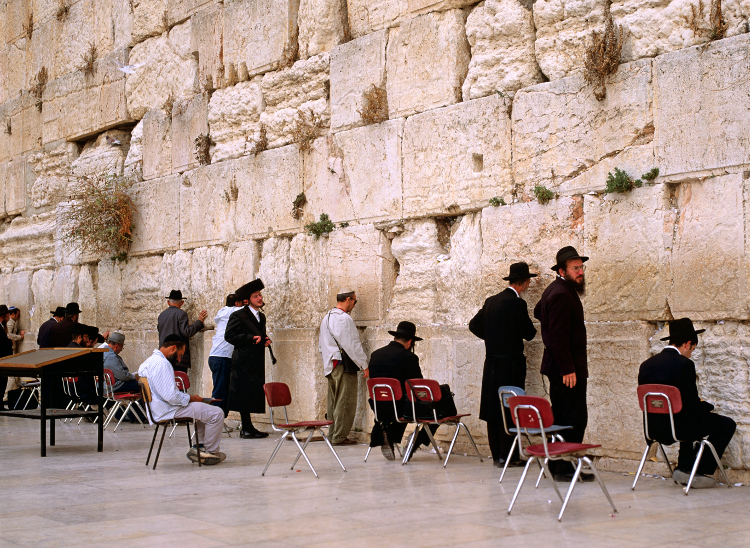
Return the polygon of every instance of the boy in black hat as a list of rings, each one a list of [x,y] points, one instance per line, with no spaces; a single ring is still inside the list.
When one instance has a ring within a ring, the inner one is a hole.
[[[77,302],[71,302],[66,305],[65,310],[65,317],[58,323],[51,328],[50,333],[50,338],[49,343],[50,347],[66,347],[72,341],[73,329],[74,324],[78,323],[80,313],[82,313]]]
[[[679,389],[682,402],[682,410],[674,416],[675,430],[678,438],[688,441],[680,443],[677,468],[674,472],[674,479],[686,486],[697,455],[697,448],[692,441],[702,440],[707,434],[720,459],[728,445],[736,429],[736,422],[728,417],[713,413],[714,406],[700,399],[697,388],[695,364],[690,358],[698,343],[698,334],[703,333],[705,329],[695,330],[690,318],[682,318],[669,323],[670,336],[660,339],[670,341],[662,352],[648,359],[641,364],[638,377],[638,384],[660,384],[673,386]],[[707,476],[716,472],[716,463],[709,451],[704,451],[691,487],[696,488],[707,488],[715,486],[715,481]],[[672,436],[668,414],[649,417],[649,435],[655,439],[671,440]]]
[[[515,437],[504,432],[502,413],[506,414],[507,424],[513,424],[509,409],[504,408],[499,399],[498,390],[501,386],[514,386],[525,390],[526,364],[523,340],[531,341],[537,332],[530,319],[526,302],[522,297],[528,289],[531,279],[537,275],[529,271],[528,263],[522,262],[511,264],[509,275],[503,279],[509,282],[509,287],[486,300],[483,306],[469,323],[469,330],[475,335],[485,341],[486,355],[482,379],[482,387],[479,418],[487,423],[488,441],[495,467],[503,467]],[[510,465],[522,465],[516,450],[511,457]]]

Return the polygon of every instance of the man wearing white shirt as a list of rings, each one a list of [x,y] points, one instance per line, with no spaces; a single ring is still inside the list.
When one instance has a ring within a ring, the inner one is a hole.
[[[175,383],[174,372],[170,359],[176,357],[178,364],[185,350],[185,341],[177,335],[168,335],[160,348],[141,364],[138,372],[139,376],[147,378],[152,395],[152,400],[149,405],[154,422],[187,417],[196,419],[197,435],[205,449],[194,447],[188,452],[187,458],[196,463],[200,459],[201,464],[212,465],[223,461],[227,456],[220,452],[220,440],[223,424],[223,411],[218,407],[203,403],[203,398],[198,395],[189,395],[178,390]]]
[[[224,337],[228,320],[232,313],[240,309],[243,302],[238,300],[236,295],[232,293],[227,296],[226,306],[220,309],[215,317],[215,333],[212,339],[212,347],[209,354],[208,364],[212,373],[213,383],[212,397],[224,411],[226,417],[227,411],[227,399],[229,388],[229,383],[234,346],[227,342]]]
[[[345,372],[340,349],[360,368],[366,368],[367,360],[354,322],[350,314],[357,302],[356,293],[353,289],[341,288],[337,294],[337,306],[328,312],[321,322],[319,340],[319,350],[322,356],[324,367],[324,373],[328,381],[327,418],[333,422],[329,430],[329,438],[333,445],[352,445],[357,443],[347,437],[353,424],[356,412],[358,383],[357,372]]]

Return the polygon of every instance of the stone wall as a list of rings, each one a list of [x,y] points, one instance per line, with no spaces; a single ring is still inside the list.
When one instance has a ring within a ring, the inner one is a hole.
[[[638,364],[658,349],[658,336],[667,320],[687,315],[707,330],[696,354],[701,394],[737,420],[739,428],[725,459],[732,468],[750,468],[750,397],[748,385],[748,196],[750,191],[748,9],[744,2],[723,2],[727,38],[710,42],[709,3],[686,0],[646,4],[628,1],[424,0],[169,0],[0,0],[0,301],[22,308],[23,349],[34,348],[35,333],[51,308],[76,299],[83,309],[82,321],[126,333],[125,359],[134,369],[156,346],[155,321],[171,288],[187,293],[189,315],[208,308],[207,329],[192,340],[194,386],[205,393],[212,387],[207,363],[215,314],[227,293],[259,274],[265,282],[266,312],[279,364],[267,364],[267,379],[287,382],[292,389],[294,418],[321,418],[325,409],[326,385],[317,348],[318,323],[341,285],[356,286],[359,303],[353,314],[368,353],[388,341],[387,330],[404,318],[416,322],[424,342],[417,344],[425,375],[451,384],[460,409],[474,414],[467,423],[481,445],[487,441],[478,413],[483,346],[465,327],[485,298],[501,289],[510,263],[524,259],[538,273],[526,298],[531,309],[552,277],[555,250],[569,244],[590,256],[584,304],[588,323],[590,378],[588,438],[615,467],[638,457],[643,445],[635,393]],[[73,178],[92,173],[122,174],[131,178],[137,211],[133,245],[125,263],[62,245],[59,206]],[[608,15],[625,30],[620,68],[606,80],[607,99],[598,102],[582,74],[583,57],[593,31],[601,32]],[[617,166],[635,178],[657,166],[657,179],[627,194],[604,194],[606,177]],[[538,370],[543,346],[538,338],[527,345],[530,392],[546,395]],[[379,123],[365,122],[372,86],[385,90],[387,105]],[[318,239],[303,228],[327,212],[338,227]],[[192,144],[198,135],[211,135],[210,165],[199,164]],[[356,429],[370,430],[363,383]],[[534,187],[545,186],[556,195],[547,205],[534,200]],[[303,191],[308,201],[299,219],[291,216],[292,201]],[[42,67],[49,75],[45,86],[35,87]],[[91,66],[83,61],[96,48]]]

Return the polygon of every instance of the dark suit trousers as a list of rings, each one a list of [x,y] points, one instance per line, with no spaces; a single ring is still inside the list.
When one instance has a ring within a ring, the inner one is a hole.
[[[586,395],[587,389],[587,379],[578,377],[576,384],[572,389],[564,385],[562,376],[549,377],[550,387],[550,397],[555,425],[572,426],[571,430],[566,430],[561,433],[566,442],[579,443],[583,441],[588,419]],[[572,465],[561,461],[549,462],[550,470],[554,473],[566,473],[573,470]]]
[[[721,458],[736,429],[736,424],[733,419],[714,413],[709,413],[701,429],[709,433],[708,439],[714,446],[719,457]],[[692,470],[698,452],[699,444],[691,442],[681,442],[679,451],[677,468],[689,474]],[[697,470],[697,474],[708,475],[713,474],[717,468],[716,462],[709,448],[705,448]]]
[[[488,442],[493,460],[506,459],[516,436],[515,434],[507,435],[502,421],[487,421],[487,426]],[[509,428],[512,428],[514,423],[508,408],[505,408],[504,410]],[[514,460],[519,458],[519,452],[517,446],[510,458]]]

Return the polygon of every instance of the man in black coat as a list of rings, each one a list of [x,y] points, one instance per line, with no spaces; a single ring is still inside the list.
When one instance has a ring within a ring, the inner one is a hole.
[[[588,372],[587,365],[587,340],[583,309],[579,295],[585,290],[584,264],[589,257],[580,256],[573,246],[566,246],[557,252],[556,263],[551,269],[557,273],[557,277],[545,290],[534,310],[534,317],[540,321],[542,338],[545,347],[540,372],[548,377],[550,385],[549,391],[552,408],[556,424],[573,427],[563,436],[567,442],[579,443],[583,441],[588,419],[586,396]],[[549,466],[557,481],[570,481],[573,476],[572,464],[562,461],[551,461]],[[582,475],[583,481],[593,481],[593,474]]]
[[[182,310],[185,300],[180,290],[172,290],[167,298],[168,308],[161,312],[157,320],[157,328],[159,336],[159,346],[162,347],[167,336],[172,335],[176,335],[185,341],[186,345],[182,358],[175,358],[180,360],[172,365],[175,371],[187,372],[191,365],[189,343],[189,339],[204,328],[203,320],[207,317],[207,311],[203,310],[199,312],[198,319],[191,324],[189,321],[187,312]]]
[[[6,328],[5,327],[10,316],[8,306],[4,304],[0,306],[0,323],[2,324],[0,327],[0,358],[12,355],[13,353],[13,348],[12,341],[7,337]],[[5,390],[7,386],[8,376],[0,377],[0,394],[5,394]],[[0,396],[0,409],[4,409],[4,404]],[[9,400],[8,405],[10,409],[11,403]]]
[[[678,438],[685,441],[680,443],[678,463],[673,477],[680,483],[686,486],[699,449],[693,442],[702,440],[706,436],[713,445],[720,459],[736,430],[736,422],[730,418],[712,412],[715,406],[700,399],[697,388],[695,364],[690,358],[698,343],[698,335],[706,330],[695,330],[690,318],[683,318],[669,322],[670,335],[660,340],[669,340],[669,345],[660,353],[648,359],[641,364],[638,377],[638,384],[660,384],[673,386],[679,389],[682,402],[682,410],[674,415],[675,431]],[[716,486],[714,480],[706,477],[716,471],[717,465],[709,450],[704,450],[692,484],[692,488],[703,488]],[[650,437],[665,444],[673,443],[669,415],[650,415],[648,425]]]
[[[272,344],[266,333],[266,317],[260,310],[264,303],[261,291],[265,286],[259,278],[239,288],[235,293],[237,300],[244,301],[245,307],[233,312],[228,321],[224,336],[226,341],[234,346],[232,358],[227,406],[229,410],[237,411],[241,414],[242,425],[239,437],[246,439],[267,437],[268,433],[259,431],[253,426],[250,413],[266,413],[264,388],[265,380],[265,348]]]
[[[57,347],[55,348],[67,347],[72,340],[74,324],[78,323],[80,313],[81,313],[78,303],[72,302],[66,305],[65,310],[65,317],[50,329],[49,342],[49,347]]]
[[[486,355],[483,373],[479,419],[487,423],[488,440],[495,466],[502,467],[513,443],[514,436],[505,433],[502,413],[506,415],[507,424],[513,424],[509,410],[502,405],[498,395],[498,389],[502,386],[513,386],[525,389],[526,365],[523,340],[531,341],[537,332],[529,316],[526,302],[521,296],[528,290],[531,278],[538,275],[530,272],[527,262],[519,262],[511,265],[509,275],[503,279],[509,282],[509,287],[486,300],[483,306],[469,323],[469,330],[475,335],[485,341]],[[510,465],[523,465],[516,449],[511,458]]]
[[[52,317],[41,325],[38,332],[37,343],[40,349],[47,348],[51,346],[50,342],[51,330],[56,325],[65,318],[65,307],[58,306],[54,312],[51,311]]]

